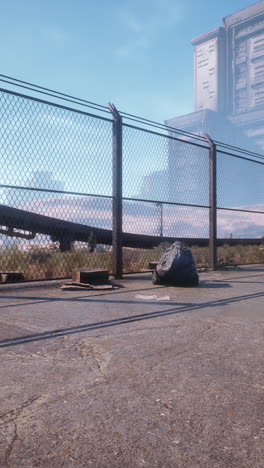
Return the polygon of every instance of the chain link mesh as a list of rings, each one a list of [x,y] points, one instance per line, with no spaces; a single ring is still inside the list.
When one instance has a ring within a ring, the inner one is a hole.
[[[2,163],[0,170],[1,185],[9,186],[1,189],[1,203],[10,207],[49,217],[51,225],[56,219],[89,226],[111,229],[112,191],[112,120],[103,119],[80,112],[4,92],[0,92],[0,151]],[[1,271],[20,271],[26,279],[35,279],[65,277],[70,275],[72,268],[94,266],[111,267],[111,255],[108,246],[96,246],[94,253],[92,243],[75,242],[73,251],[61,252],[59,242],[52,242],[51,237],[42,233],[36,227],[36,236],[30,240],[3,234],[2,232],[0,249],[1,263]],[[8,226],[2,226],[2,231],[13,227],[9,220]],[[93,196],[81,196],[74,193],[87,193]],[[31,233],[19,230],[20,235]],[[107,199],[98,195],[108,195]]]
[[[263,182],[264,164],[261,162],[233,156],[228,154],[224,154],[219,151],[217,153],[217,204],[219,207],[243,209],[247,209],[253,211],[264,211],[264,186]],[[258,208],[262,206],[261,210]]]
[[[112,261],[111,246],[100,244],[94,232],[96,228],[112,230],[113,120],[85,112],[78,107],[74,109],[28,96],[2,90],[0,94],[0,153],[1,157],[0,178],[0,273],[15,271],[22,273],[25,279],[48,279],[70,276],[72,269],[80,267],[99,267],[111,269]],[[198,264],[204,266],[209,264],[209,248],[199,247],[199,240],[209,238],[209,149],[203,142],[184,136],[176,138],[169,134],[151,130],[143,123],[140,128],[123,122],[123,232],[154,237],[156,247],[148,250],[141,248],[138,240],[123,249],[123,272],[147,270],[150,261],[158,261],[165,247],[164,238],[192,239],[193,252]],[[251,160],[217,151],[217,225],[219,238],[258,238],[264,235],[263,222],[264,208],[263,165]],[[218,260],[220,264],[243,257],[243,261],[262,257],[252,247],[249,257],[225,247],[218,248]]]
[[[231,154],[222,153],[218,150],[217,157],[217,237],[228,240],[233,238],[238,239],[258,239],[264,236],[264,186],[263,182],[264,170],[264,165],[262,162],[246,159],[246,157],[237,157]],[[241,241],[241,245],[231,246],[225,245],[217,249],[218,264],[242,264],[259,263],[264,261],[264,251],[262,245],[243,245]]]
[[[147,130],[139,129],[129,125],[123,125],[123,189],[125,197],[133,199],[128,206],[123,204],[124,216],[123,229],[124,231],[155,236],[160,236],[160,246],[150,251],[135,248],[132,252],[125,249],[124,254],[124,268],[134,270],[136,264],[140,265],[140,269],[147,270],[150,261],[158,261],[164,249],[162,237],[195,238],[208,237],[208,200],[209,196],[208,173],[209,169],[208,160],[208,148],[204,148],[186,141],[180,141],[168,136],[155,133]],[[130,212],[129,221],[126,211],[129,207]],[[145,200],[151,200],[148,204]]]

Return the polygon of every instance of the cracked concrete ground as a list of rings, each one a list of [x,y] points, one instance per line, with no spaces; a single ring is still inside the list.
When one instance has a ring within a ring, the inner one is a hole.
[[[199,288],[167,288],[152,285],[150,275],[127,276],[120,282],[122,287],[111,292],[77,291],[62,291],[57,287],[10,287],[0,290],[0,467],[143,467],[264,468],[264,349],[263,345],[264,333],[264,265],[259,265],[218,272],[200,274],[201,284]],[[156,301],[136,299],[137,294],[163,296],[169,294],[171,301]]]

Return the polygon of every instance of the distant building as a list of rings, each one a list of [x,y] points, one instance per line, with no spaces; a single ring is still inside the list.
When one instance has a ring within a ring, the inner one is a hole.
[[[194,47],[195,104],[195,112],[182,116],[173,118],[166,121],[169,126],[201,134],[207,132],[214,138],[251,149],[264,150],[264,0],[262,0],[250,6],[223,19],[223,26],[202,35],[192,40]]]
[[[168,126],[199,135],[209,134],[213,139],[252,151],[263,153],[264,147],[264,0],[262,0],[223,19],[223,27],[219,27],[192,40],[194,48],[194,77],[195,83],[194,112],[164,121]],[[152,173],[144,177],[140,197],[148,199],[208,205],[208,151],[171,139],[168,143],[168,165],[166,169]],[[230,187],[226,190],[218,190],[220,205],[232,206],[263,202],[263,183],[259,180],[254,182],[256,190],[252,191],[252,182],[243,171],[239,180],[233,181],[234,188]],[[237,173],[237,160],[229,158],[222,172]],[[188,140],[187,135],[180,138]]]
[[[168,199],[168,170],[157,171],[152,173],[148,175],[143,178],[143,182],[139,196],[145,199],[154,200],[158,200],[162,201]]]
[[[214,139],[253,151],[263,152],[264,148],[264,0],[262,0],[223,19],[223,26],[202,35],[192,40],[194,47],[195,105],[195,112],[170,119],[165,122],[168,126],[189,132],[203,135],[207,133]],[[180,144],[172,141],[169,146],[168,168],[169,180],[169,200],[183,202],[188,191],[189,203],[204,203],[204,197],[206,180],[204,168],[206,167],[205,162],[204,150],[195,149],[189,145]],[[232,196],[233,203],[241,204],[242,199],[249,203],[253,202],[253,197],[256,204],[262,201],[255,196],[250,196],[249,188],[247,189],[248,197],[242,196],[245,187],[242,183],[237,185],[235,194],[236,198]],[[236,170],[235,161],[230,160],[229,171]],[[226,204],[231,201],[230,192],[221,201]],[[263,188],[256,188],[256,193],[263,194]],[[175,180],[175,174],[178,174],[178,186]],[[196,187],[203,187],[199,192]],[[189,174],[193,167],[193,174]]]

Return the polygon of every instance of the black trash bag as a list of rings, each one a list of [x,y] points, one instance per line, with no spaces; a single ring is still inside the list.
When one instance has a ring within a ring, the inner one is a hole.
[[[177,240],[172,246],[167,249],[161,258],[153,274],[152,278],[153,284],[168,284],[178,286],[199,286],[199,279],[191,249],[185,247],[183,243]]]

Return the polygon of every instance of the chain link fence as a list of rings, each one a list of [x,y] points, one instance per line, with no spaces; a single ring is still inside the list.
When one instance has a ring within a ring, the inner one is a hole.
[[[264,216],[263,176],[264,158],[220,143],[215,144],[206,138],[190,134],[123,113],[117,113],[113,105],[109,108],[51,91],[23,84],[32,91],[29,96],[10,89],[0,89],[0,153],[1,157],[0,178],[0,275],[17,272],[26,280],[48,279],[69,277],[73,268],[107,268],[117,276],[124,272],[147,271],[150,262],[158,261],[165,247],[175,239],[181,239],[191,246],[198,266],[215,266],[230,263],[248,263],[264,261],[261,238],[264,234],[263,222]],[[45,101],[39,93],[50,96]],[[122,223],[114,223],[118,216]],[[216,262],[211,261],[215,252]],[[215,204],[212,197],[212,189],[215,196]]]
[[[123,220],[123,228],[125,232],[129,231],[147,235],[160,237],[160,246],[150,252],[136,247],[132,251],[124,251],[125,265],[129,263],[127,258],[137,259],[138,269],[147,270],[149,262],[158,261],[167,244],[165,238],[181,238],[188,239],[195,245],[195,239],[208,238],[209,233],[208,228],[209,191],[208,186],[208,146],[204,143],[191,140],[187,142],[174,136],[172,132],[165,134],[154,130],[139,128],[133,125],[123,124],[123,191],[124,197],[130,197],[130,217],[127,216],[127,206],[123,204],[124,209]]]
[[[226,245],[218,248],[218,266],[228,264],[237,264],[260,263],[264,262],[264,252],[263,245],[251,242],[250,246],[242,243],[249,238],[254,238],[259,239],[264,238],[264,186],[263,182],[264,178],[264,167],[262,158],[253,156],[249,159],[250,154],[243,151],[235,151],[227,148],[223,148],[220,144],[217,153],[217,237],[229,239],[231,245]],[[232,245],[232,239],[237,239],[236,245]]]
[[[76,238],[71,239],[58,223],[62,220],[81,225],[111,229],[112,187],[112,119],[100,117],[53,103],[48,103],[36,98],[24,96],[7,91],[0,91],[0,151],[2,163],[0,169],[1,191],[1,203],[13,209],[14,217],[22,212],[41,215],[47,218],[35,217],[31,223],[29,216],[28,229],[19,229],[15,219],[2,219],[0,252],[2,273],[13,271],[20,271],[26,279],[48,279],[70,276],[72,269],[78,267],[111,267],[111,256],[109,246],[94,244],[97,240],[90,238],[89,228],[83,241],[75,241],[73,250],[66,249]],[[36,226],[42,219],[46,221],[47,229]]]

